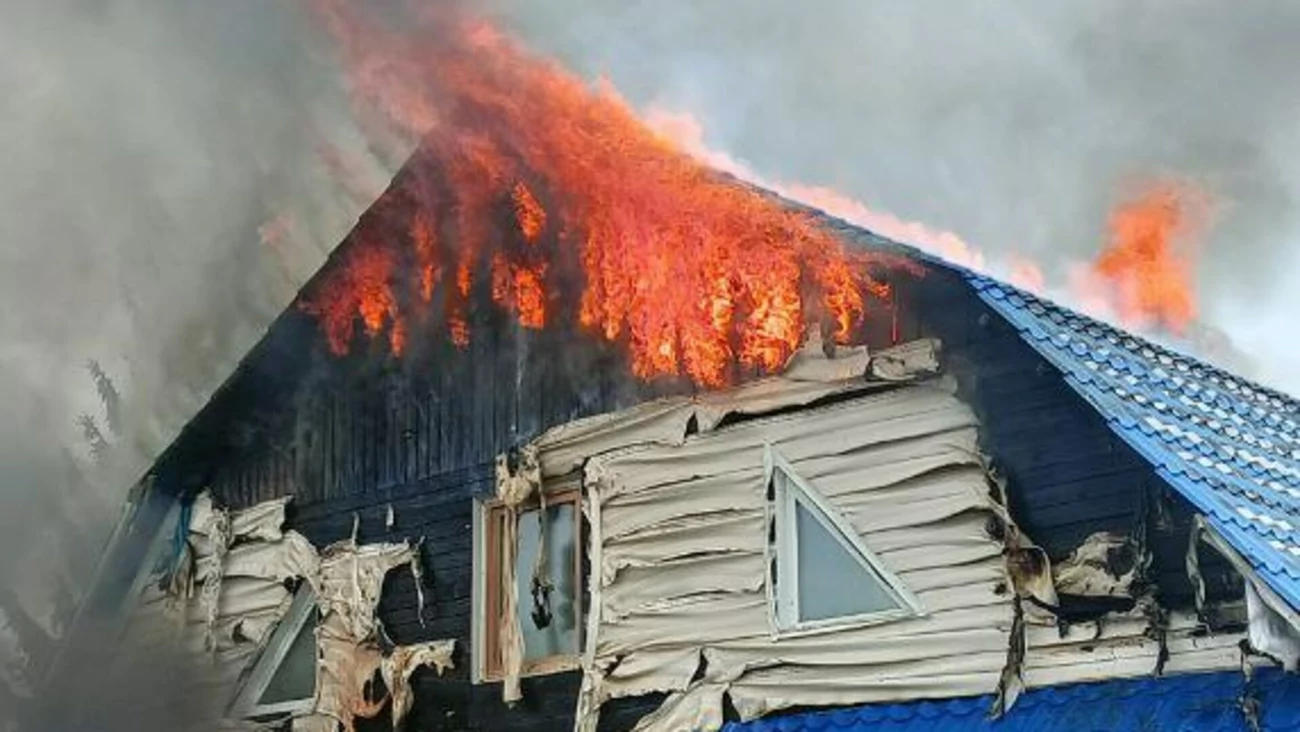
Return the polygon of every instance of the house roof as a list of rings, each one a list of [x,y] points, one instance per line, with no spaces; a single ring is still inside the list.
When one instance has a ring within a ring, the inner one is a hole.
[[[966,277],[984,301],[1018,330],[1023,340],[1061,371],[1067,384],[1098,410],[1112,431],[1151,463],[1158,475],[1203,513],[1211,525],[1245,558],[1268,586],[1295,608],[1300,608],[1300,403],[1291,398],[989,278],[969,273]]]
[[[1300,729],[1300,681],[1275,669],[1261,671],[1249,687],[1239,671],[1120,680],[1037,689],[1025,692],[1007,714],[998,720],[987,719],[993,700],[992,695],[944,700],[871,705],[790,715],[727,725],[723,732],[888,732],[1001,731],[1064,729],[1074,732],[1137,732],[1156,729],[1170,732],[1200,730],[1250,730],[1242,705],[1248,689],[1255,701],[1261,731]]]

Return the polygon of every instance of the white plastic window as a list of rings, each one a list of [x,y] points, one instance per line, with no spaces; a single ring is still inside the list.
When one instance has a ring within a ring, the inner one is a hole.
[[[544,524],[538,500],[531,501],[520,508],[517,527],[517,549],[513,568],[519,624],[524,643],[523,675],[540,675],[576,668],[583,632],[583,562],[581,496],[577,490],[558,489],[548,493]],[[495,681],[501,679],[501,616],[506,588],[504,568],[506,508],[497,501],[482,503],[476,513],[475,572],[475,681]],[[539,557],[543,525],[545,529],[546,569],[544,576],[550,587],[543,614],[534,616],[538,608],[533,599],[533,580]]]
[[[310,709],[315,697],[317,674],[317,653],[315,633],[318,617],[315,594],[305,582],[297,592],[291,606],[275,629],[232,705],[234,716],[249,718],[268,718],[303,712]]]
[[[796,632],[888,621],[917,614],[920,610],[918,601],[892,573],[874,556],[846,519],[809,483],[798,476],[787,462],[769,450],[769,519],[772,525],[769,546],[769,585],[775,629],[779,632]]]

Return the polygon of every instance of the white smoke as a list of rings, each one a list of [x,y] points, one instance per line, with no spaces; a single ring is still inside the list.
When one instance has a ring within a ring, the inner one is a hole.
[[[0,612],[0,730],[22,686],[38,687],[53,648],[60,642],[130,486],[225,377],[372,199],[341,188],[340,183],[376,192],[391,172],[369,154],[351,116],[328,45],[320,44],[296,5],[253,0],[179,4],[157,0],[43,0],[6,3],[0,27],[0,304]],[[320,155],[322,147],[348,160],[366,179],[340,181]],[[258,227],[278,215],[291,222],[285,235],[264,243]],[[91,371],[92,359],[103,372],[104,398]]]

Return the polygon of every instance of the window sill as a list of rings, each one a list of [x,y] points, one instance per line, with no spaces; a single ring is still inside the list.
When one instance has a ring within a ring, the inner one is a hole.
[[[577,654],[569,656],[558,656],[532,661],[525,664],[521,672],[521,678],[538,677],[579,670],[581,666],[580,658]],[[498,673],[491,674],[480,674],[475,681],[476,684],[486,684],[499,683],[504,680],[504,674]]]

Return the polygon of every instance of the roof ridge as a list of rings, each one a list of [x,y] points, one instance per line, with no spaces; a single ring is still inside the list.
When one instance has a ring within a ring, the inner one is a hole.
[[[864,235],[871,240],[870,245],[887,248],[930,264],[937,265],[964,277],[974,286],[985,285],[995,286],[1043,306],[1058,309],[1098,327],[1107,329],[1120,336],[1130,338],[1170,358],[1187,360],[1225,381],[1239,382],[1287,404],[1290,410],[1300,417],[1300,396],[1293,395],[1217,365],[1170,344],[1156,341],[1150,337],[1124,328],[1047,297],[1035,294],[990,274],[951,261],[915,245],[895,240],[811,205],[791,200],[767,190],[790,207],[833,222],[833,228],[843,233],[847,230],[859,236]]]

